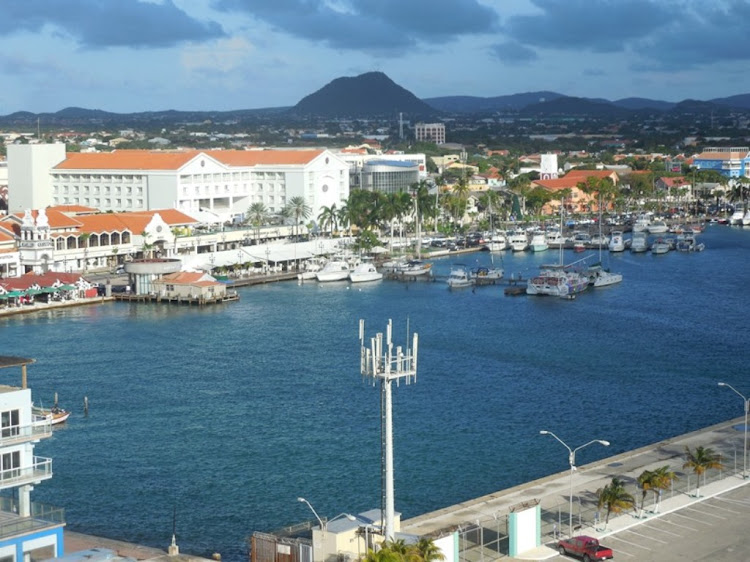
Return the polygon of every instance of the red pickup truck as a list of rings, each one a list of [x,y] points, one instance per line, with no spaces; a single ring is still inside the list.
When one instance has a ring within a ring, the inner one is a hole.
[[[583,562],[590,562],[598,560],[607,560],[613,558],[613,552],[610,548],[602,546],[596,538],[585,536],[578,536],[568,539],[560,540],[558,544],[558,550],[561,555],[571,554],[582,558]]]

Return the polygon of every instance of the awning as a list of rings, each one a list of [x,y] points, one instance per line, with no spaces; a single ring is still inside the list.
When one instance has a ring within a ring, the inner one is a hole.
[[[30,296],[34,296],[42,293],[43,291],[39,289],[28,289],[26,292],[26,294]]]
[[[44,287],[46,288],[42,288],[41,292],[44,293],[55,293],[59,291],[61,289],[57,287]]]
[[[61,290],[74,290],[77,288],[73,285],[69,285],[65,284],[58,287]]]
[[[15,291],[10,291],[7,293],[7,297],[13,297],[18,298],[16,297],[24,296],[26,293],[23,291],[19,291],[13,290]]]

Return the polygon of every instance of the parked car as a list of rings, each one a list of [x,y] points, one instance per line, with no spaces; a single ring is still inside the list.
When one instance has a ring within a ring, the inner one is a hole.
[[[560,540],[558,544],[558,550],[561,555],[573,555],[581,558],[585,562],[589,562],[597,560],[607,560],[613,558],[613,552],[611,548],[600,545],[598,539],[588,536],[578,536],[567,539]]]

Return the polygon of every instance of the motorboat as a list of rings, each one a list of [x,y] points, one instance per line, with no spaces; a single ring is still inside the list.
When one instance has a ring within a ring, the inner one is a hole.
[[[665,254],[669,252],[672,248],[672,244],[668,240],[664,238],[657,238],[653,243],[651,247],[651,252],[656,255]]]
[[[659,220],[655,220],[648,225],[647,229],[650,234],[663,234],[668,232],[668,227],[665,221]]]
[[[489,284],[493,284],[499,281],[503,278],[504,272],[502,268],[481,266],[476,268],[471,269],[468,276],[478,285]]]
[[[576,252],[580,252],[583,251],[591,245],[592,241],[590,234],[586,232],[582,231],[576,231],[572,239],[573,247]]]
[[[555,229],[551,230],[548,230],[545,236],[548,246],[552,247],[552,246],[556,247],[563,246],[567,243],[567,238],[563,236],[559,229]]]
[[[675,245],[675,250],[683,252],[697,252],[705,250],[705,244],[697,241],[696,237],[692,234],[683,234],[678,236]]]
[[[591,246],[596,247],[604,247],[608,246],[610,238],[607,236],[600,233],[592,236],[591,239]]]
[[[540,252],[545,251],[550,247],[547,241],[545,232],[541,231],[535,231],[532,236],[530,244],[530,247],[533,252]]]
[[[585,291],[589,285],[589,278],[570,268],[570,266],[560,265],[544,265],[540,267],[540,274],[527,280],[526,294],[531,295],[542,295],[555,296],[563,298],[574,298],[576,294]]]
[[[518,229],[512,232],[508,240],[511,248],[513,252],[518,252],[527,250],[529,246],[529,241],[527,233],[523,229]]]
[[[32,405],[32,426],[42,426],[47,424],[56,425],[63,423],[67,420],[70,415],[70,412],[56,405],[51,408],[44,408],[40,406]]]
[[[640,253],[647,252],[649,249],[647,233],[644,231],[634,231],[631,242],[630,249],[631,253]]]
[[[650,224],[650,220],[647,214],[640,214],[636,219],[632,226],[632,230],[634,233],[639,232],[644,232],[648,230]]]
[[[407,276],[418,276],[425,275],[431,272],[432,264],[421,260],[409,260],[397,269],[397,273]]]
[[[608,248],[610,252],[623,252],[625,249],[625,243],[624,239],[623,232],[618,230],[612,230],[610,238]]]
[[[376,267],[370,262],[364,262],[357,265],[349,274],[349,280],[353,283],[377,281],[383,279],[383,273],[377,271]]]
[[[509,248],[508,240],[504,233],[498,232],[492,232],[485,243],[484,247],[491,252],[498,252],[506,250]]]
[[[456,263],[451,270],[447,280],[448,285],[450,289],[468,287],[474,285],[474,281],[471,277],[466,267]]]
[[[392,273],[397,272],[403,267],[404,267],[408,260],[402,257],[400,257],[395,259],[389,260],[382,263],[381,268],[386,272]]]
[[[350,268],[347,262],[338,260],[331,260],[319,271],[316,274],[316,279],[320,282],[327,282],[348,280]]]
[[[745,214],[746,214],[744,210],[740,207],[735,210],[729,219],[729,225],[742,225]]]
[[[297,276],[298,280],[312,280],[316,279],[316,275],[323,267],[323,262],[316,260],[311,260],[306,262],[305,262],[300,272]]]
[[[743,216],[742,223],[743,226],[750,226],[750,207],[745,213]]]

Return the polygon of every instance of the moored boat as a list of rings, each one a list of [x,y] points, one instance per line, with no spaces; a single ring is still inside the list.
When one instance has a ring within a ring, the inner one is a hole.
[[[663,234],[668,231],[668,227],[665,221],[659,220],[655,220],[648,225],[647,229],[649,233],[654,234]]]
[[[609,241],[608,248],[610,252],[623,252],[625,249],[625,243],[624,239],[623,232],[618,230],[613,230]]]
[[[527,250],[529,246],[529,242],[527,233],[523,229],[518,229],[512,232],[508,240],[511,248],[513,252],[519,252]]]
[[[55,425],[63,423],[67,420],[70,415],[70,412],[57,406],[50,408],[44,408],[40,406],[32,405],[32,412],[33,420],[32,425],[36,426],[48,424]]]
[[[673,248],[669,241],[663,238],[657,238],[653,243],[651,247],[651,252],[656,255],[669,253],[668,252]]]
[[[467,269],[464,265],[459,264],[455,264],[452,268],[448,277],[447,282],[449,288],[462,288],[471,286],[475,283],[471,278]]]
[[[480,266],[469,271],[469,277],[478,285],[495,283],[503,278],[504,272],[503,268]]]
[[[589,278],[572,269],[568,266],[560,265],[543,265],[540,269],[540,274],[529,279],[527,283],[526,293],[529,295],[541,295],[556,296],[562,298],[572,298],[577,294],[586,290],[589,285]]]
[[[546,251],[549,247],[546,236],[545,232],[541,231],[535,231],[532,236],[530,247],[533,252],[539,252]]]
[[[647,235],[645,231],[641,231],[637,232],[634,231],[632,237],[630,248],[631,253],[640,253],[647,252],[649,248],[648,243],[648,239]]]
[[[377,271],[376,267],[370,262],[364,262],[357,265],[349,274],[349,278],[352,283],[367,282],[377,281],[383,279],[383,273]]]
[[[349,265],[346,262],[337,260],[331,260],[321,270],[316,273],[316,277],[319,282],[325,282],[340,281],[348,279],[350,271]]]
[[[705,250],[705,244],[697,241],[697,240],[693,234],[685,234],[678,236],[675,245],[675,250],[683,252],[697,252]]]
[[[432,264],[421,260],[409,260],[400,267],[398,268],[397,273],[408,276],[418,276],[425,275],[431,272]]]

